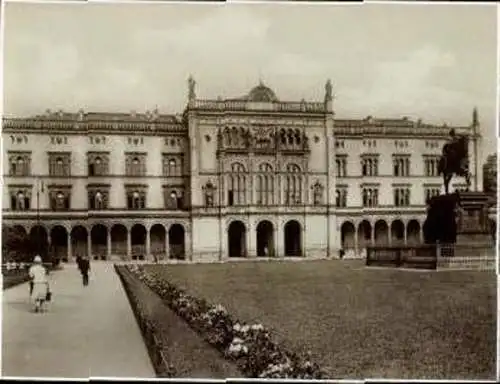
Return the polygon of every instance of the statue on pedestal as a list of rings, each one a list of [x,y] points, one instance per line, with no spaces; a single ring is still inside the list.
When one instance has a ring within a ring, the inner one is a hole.
[[[332,83],[330,79],[328,79],[325,85],[325,101],[331,101],[333,98],[333,88]]]
[[[196,82],[192,76],[190,75],[188,79],[188,100],[192,100],[196,99],[196,95],[195,90]]]
[[[453,175],[465,177],[467,185],[467,191],[471,186],[469,167],[468,144],[468,138],[465,136],[456,134],[454,129],[451,129],[450,134],[450,140],[443,146],[442,153],[438,166],[438,174],[442,174],[445,188],[445,194],[448,194],[449,190],[449,184],[453,176]]]

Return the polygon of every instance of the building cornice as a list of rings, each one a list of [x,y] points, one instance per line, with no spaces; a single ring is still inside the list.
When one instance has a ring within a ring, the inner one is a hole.
[[[77,135],[98,133],[114,135],[118,134],[156,136],[160,134],[187,134],[187,116],[190,112],[198,116],[204,115],[218,117],[228,114],[235,115],[254,115],[305,119],[307,124],[307,120],[323,118],[330,113],[323,102],[273,102],[259,103],[242,100],[191,100],[183,115],[164,115],[148,112],[143,114],[129,113],[107,113],[85,112],[71,113],[59,112],[55,113],[49,112],[43,115],[23,117],[3,117],[2,128],[5,133],[67,134],[72,135]],[[453,128],[458,134],[479,138],[480,134],[474,131],[473,126],[462,126],[436,125],[424,123],[420,120],[413,121],[405,117],[397,119],[374,118],[370,116],[363,119],[333,119],[333,134],[341,138],[354,137],[416,137],[442,139],[448,138],[450,129]]]

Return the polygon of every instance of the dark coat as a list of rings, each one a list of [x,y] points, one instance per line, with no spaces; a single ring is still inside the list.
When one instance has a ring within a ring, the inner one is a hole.
[[[80,269],[82,273],[88,273],[88,272],[90,269],[90,261],[87,259],[82,259],[80,262]]]
[[[77,256],[76,261],[78,268],[79,269],[81,270],[81,266],[82,258],[81,256]]]

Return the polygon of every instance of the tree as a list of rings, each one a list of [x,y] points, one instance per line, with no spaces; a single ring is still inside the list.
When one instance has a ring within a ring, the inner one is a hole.
[[[29,237],[26,233],[15,228],[4,226],[2,229],[2,249],[3,261],[27,262],[31,261],[33,254],[33,248]]]
[[[483,167],[483,192],[490,194],[495,197],[497,192],[497,154],[489,155]]]

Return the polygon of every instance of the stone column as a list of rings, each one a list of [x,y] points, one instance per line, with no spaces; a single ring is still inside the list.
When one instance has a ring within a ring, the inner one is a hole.
[[[150,236],[150,232],[147,228],[146,231],[146,240],[145,238],[146,246],[146,260],[150,259],[151,255],[151,245]]]
[[[68,233],[67,240],[67,257],[69,263],[72,259],[72,246],[71,237],[71,233]]]
[[[112,250],[111,231],[109,228],[107,235],[107,259],[110,260],[111,258]]]
[[[247,228],[245,232],[245,236],[243,237],[242,238],[244,253],[245,251],[244,257],[245,257],[249,258],[253,256],[251,253],[252,253],[251,248],[251,228]]]
[[[405,246],[408,245],[407,240],[407,224],[409,223],[404,223],[404,244]]]
[[[131,236],[131,229],[129,228],[127,228],[127,257],[129,261],[131,258],[132,251]]]
[[[355,226],[354,237],[354,251],[355,257],[358,257],[359,253],[358,235],[357,226]]]
[[[391,246],[392,244],[392,232],[390,226],[388,226],[388,245]]]
[[[278,229],[277,227],[273,227],[273,257],[277,257],[279,256],[278,247]]]
[[[282,231],[281,232],[279,227],[276,228],[277,246],[277,257],[284,257],[285,255],[284,239],[284,235]],[[282,224],[278,222],[278,225]]]
[[[169,241],[169,233],[168,229],[166,229],[165,234],[165,256],[167,260],[170,258]]]
[[[251,258],[255,258],[257,255],[256,238],[256,234],[255,230],[252,225],[252,223],[249,219],[249,223],[246,234],[247,250],[247,257]]]
[[[91,235],[90,230],[87,234],[87,255],[89,258],[90,260],[92,257],[92,246]]]

